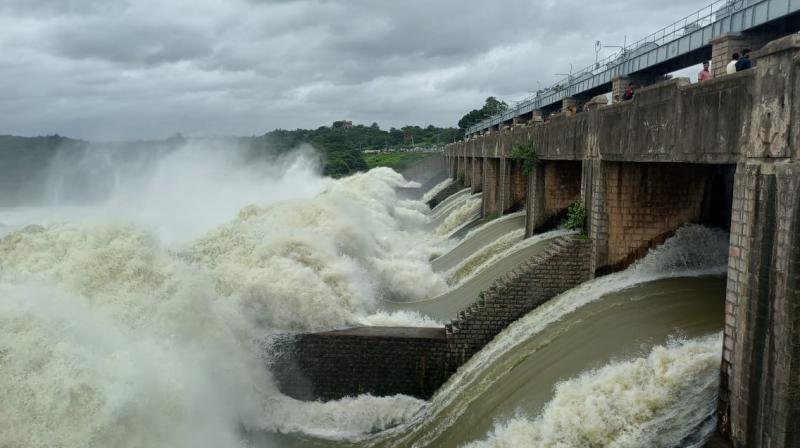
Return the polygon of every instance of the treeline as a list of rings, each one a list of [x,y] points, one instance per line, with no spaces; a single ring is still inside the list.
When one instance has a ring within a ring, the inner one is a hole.
[[[393,149],[415,146],[440,146],[459,138],[461,131],[455,128],[447,128],[408,126],[398,129],[382,130],[375,122],[371,126],[353,125],[349,122],[341,121],[312,130],[275,130],[260,136],[195,139],[200,140],[227,141],[239,148],[245,148],[254,159],[265,158],[286,153],[303,145],[309,145],[319,152],[323,161],[322,168],[325,175],[339,177],[369,168],[363,154],[364,150]],[[23,137],[0,135],[0,201],[14,199],[23,193],[30,194],[32,189],[43,189],[48,167],[58,154],[82,152],[90,146],[90,142],[56,135],[37,137]],[[153,152],[172,151],[188,140],[184,137],[177,135],[163,140],[108,143],[98,144],[115,149],[115,153],[129,153],[140,151]]]
[[[463,116],[458,123],[459,128],[463,131],[472,126],[484,120],[507,110],[509,105],[503,101],[499,100],[494,97],[487,97],[482,109],[474,109]]]
[[[263,139],[264,146],[281,152],[290,150],[304,144],[308,144],[320,151],[325,158],[324,174],[336,177],[347,175],[353,172],[368,169],[363,157],[363,151],[417,147],[443,146],[461,137],[462,131],[456,128],[440,128],[430,125],[426,127],[414,126],[406,126],[399,129],[382,130],[376,122],[369,126],[353,125],[349,122],[337,121],[331,126],[322,126],[313,130],[304,129],[290,130],[274,130],[257,139]]]

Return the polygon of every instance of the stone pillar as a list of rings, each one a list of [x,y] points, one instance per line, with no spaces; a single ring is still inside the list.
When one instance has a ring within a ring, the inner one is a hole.
[[[754,52],[760,49],[769,42],[779,36],[776,31],[767,31],[756,33],[730,33],[723,35],[711,40],[712,48],[711,71],[714,76],[721,76],[726,75],[726,66],[732,59],[733,53],[741,53],[744,49],[749,48]],[[755,54],[751,54],[751,58],[755,66],[757,58]]]
[[[545,176],[543,163],[537,163],[531,170],[528,176],[528,184],[526,196],[526,217],[525,238],[532,236],[539,227],[544,223],[545,197]]]
[[[499,200],[500,202],[499,207],[500,215],[503,215],[512,206],[511,193],[511,159],[504,157],[500,157],[500,165],[499,188],[498,187],[499,195]]]
[[[584,159],[582,167],[582,180],[581,195],[587,216],[587,233],[592,242],[591,259],[590,265],[593,278],[600,268],[608,264],[608,214],[606,206],[606,189],[603,162],[599,159]]]
[[[741,53],[743,49],[748,48],[754,51],[753,45],[754,43],[751,38],[740,33],[728,33],[711,40],[712,50],[712,57],[710,67],[712,75],[716,77],[726,75],[726,66],[732,59],[734,53]]]
[[[524,207],[527,189],[527,176],[524,172],[523,161],[520,160],[508,159],[510,176],[509,183],[509,203],[506,207],[506,210],[520,210]]]
[[[532,111],[532,117],[531,121],[534,122],[543,122],[544,120],[543,111],[540,109],[536,109]]]
[[[464,187],[469,187],[472,183],[472,157],[469,157],[465,152],[464,159],[465,168],[464,171]]]
[[[566,116],[572,116],[579,112],[586,102],[586,98],[576,97],[565,97],[562,101],[562,110]]]
[[[750,140],[744,151],[748,159],[739,163],[735,177],[725,311],[725,323],[720,398],[720,430],[729,437],[736,448],[778,448],[800,446],[800,324],[800,159],[797,130],[800,119],[800,106],[794,97],[800,92],[800,36],[792,35],[770,43],[757,56],[755,101],[751,118]]]
[[[474,181],[472,183],[471,187],[471,191],[473,194],[482,191],[483,183],[483,158],[479,157],[473,157],[473,173],[472,177]]]
[[[628,77],[617,76],[612,79],[612,103],[617,103],[622,101],[622,97],[627,87],[628,81]]]
[[[500,158],[485,157],[483,160],[483,184],[482,207],[482,217],[484,218],[491,214],[496,213],[500,211],[499,191],[498,190],[500,174]]]
[[[466,157],[463,156],[463,154],[457,154],[457,167],[456,180],[459,184],[463,184],[465,178],[466,164]]]

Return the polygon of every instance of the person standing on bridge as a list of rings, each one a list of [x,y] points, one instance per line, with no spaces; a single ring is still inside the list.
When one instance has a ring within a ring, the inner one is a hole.
[[[742,55],[736,64],[736,71],[742,71],[747,69],[752,68],[752,62],[749,57],[751,50],[749,49],[745,49],[742,51]]]
[[[706,61],[702,63],[703,67],[698,74],[698,82],[701,82],[706,81],[712,79],[713,75],[711,73],[709,69],[709,63],[710,62]]]
[[[726,73],[730,75],[736,73],[737,69],[736,67],[739,59],[739,53],[734,53],[732,57],[732,60],[727,64],[726,69]]]

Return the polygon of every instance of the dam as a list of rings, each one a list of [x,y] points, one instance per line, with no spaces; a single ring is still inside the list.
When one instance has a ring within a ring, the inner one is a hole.
[[[587,30],[558,25],[558,20],[597,24],[598,37],[633,32],[681,5],[628,2],[622,14],[605,4],[559,2],[494,4],[293,2],[206,2],[190,10],[170,0],[153,8],[128,2],[70,2],[61,8],[16,1],[0,8],[11,65],[3,127],[0,146],[0,448],[142,448],[499,448],[520,447],[709,448],[798,446],[798,279],[800,24],[800,0],[720,0],[601,59],[601,44],[594,64],[504,110],[497,97],[452,127],[424,126],[423,119],[450,121],[468,102],[521,89],[563,67],[558,60],[582,57],[572,38]],[[714,78],[693,84],[675,70],[694,66],[709,59]],[[727,75],[725,63],[745,48],[754,49],[753,66]],[[376,121],[404,119],[422,124],[384,130]],[[171,6],[182,14],[158,14]],[[636,84],[632,98],[621,90]]]
[[[455,387],[449,376],[466,374],[473,358],[482,356],[497,335],[545,304],[584,283],[639,270],[642,259],[691,223],[729,231],[730,237],[717,243],[726,247],[724,298],[716,302],[723,337],[718,392],[708,398],[715,408],[717,430],[736,447],[796,447],[798,407],[792,397],[799,386],[795,366],[797,262],[800,258],[797,240],[800,194],[800,140],[796,129],[800,119],[800,36],[792,35],[769,42],[755,53],[756,68],[693,85],[682,79],[657,80],[636,92],[634,100],[606,105],[601,100],[588,102],[584,112],[551,114],[545,119],[515,120],[446,147],[444,159],[450,181],[428,200],[434,210],[455,195],[480,198],[479,215],[490,223],[499,216],[524,212],[524,237],[530,238],[554,227],[577,202],[585,211],[584,234],[553,235],[547,246],[473,297],[463,297],[442,329],[359,329],[291,336],[274,360],[282,390],[297,397],[334,399],[362,393],[403,394],[435,400],[437,387]],[[375,387],[375,377],[392,378],[396,388],[389,391]],[[350,381],[334,383],[327,381],[335,370],[349,372]],[[316,361],[324,354],[326,367],[320,370]],[[528,148],[528,155],[519,156],[519,148]]]

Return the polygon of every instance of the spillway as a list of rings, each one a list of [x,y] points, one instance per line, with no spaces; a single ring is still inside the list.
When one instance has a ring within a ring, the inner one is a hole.
[[[427,300],[403,303],[386,301],[383,305],[387,310],[394,311],[405,310],[417,312],[425,316],[444,321],[454,318],[458,311],[468,306],[477,299],[479,293],[489,287],[498,278],[509,272],[527,260],[543,252],[554,238],[563,235],[565,231],[555,231],[535,236],[508,250],[502,252],[475,273],[453,288],[438,296]]]
[[[471,188],[465,188],[453,194],[448,197],[444,200],[438,204],[432,209],[430,214],[432,217],[436,217],[444,211],[453,206],[453,203],[456,202],[466,196],[470,196]]]
[[[473,195],[462,195],[445,208],[439,212],[431,215],[429,226],[437,235],[446,236],[472,220],[476,214],[480,211],[481,201],[481,192]]]
[[[461,393],[442,414],[426,419],[414,435],[403,439],[402,446],[412,441],[428,446],[447,447],[461,446],[468,442],[486,438],[496,421],[505,421],[521,416],[532,422],[554,395],[554,387],[560,382],[577,376],[583,371],[598,369],[613,361],[644,357],[655,347],[668,344],[671,338],[696,338],[721,331],[723,325],[724,277],[701,277],[657,280],[612,293],[567,315],[532,338],[526,340],[495,360],[474,379],[470,387],[460,387]],[[702,378],[701,383],[709,382],[711,387],[705,388],[693,404],[706,411],[695,423],[700,423],[713,413],[716,388],[712,372],[712,378]],[[674,428],[660,436],[667,440],[672,436],[675,445],[659,444],[639,446],[674,446],[692,432],[689,426],[684,433]],[[624,389],[626,384],[615,384],[614,388]],[[614,439],[607,439],[602,446],[608,446]],[[609,428],[593,428],[586,431],[605,430]],[[561,412],[580,412],[562,408]]]
[[[723,325],[724,276],[727,234],[691,226],[628,270],[588,282],[557,297],[510,326],[470,360],[408,422],[375,434],[336,440],[325,440],[297,435],[280,437],[286,446],[389,447],[454,447],[472,443],[476,446],[665,446],[699,446],[713,423],[721,341],[719,333]]]
[[[525,212],[519,212],[502,217],[490,222],[466,235],[460,243],[450,251],[435,259],[431,263],[435,271],[447,271],[455,267],[470,256],[503,236],[520,229],[524,229],[525,225]]]

